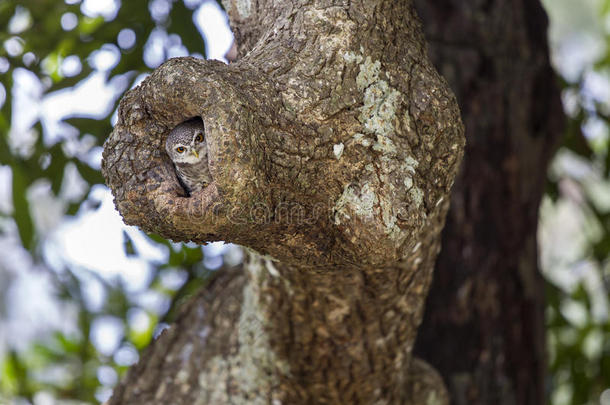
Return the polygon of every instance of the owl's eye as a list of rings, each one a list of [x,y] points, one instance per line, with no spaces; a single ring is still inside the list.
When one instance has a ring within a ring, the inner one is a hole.
[[[203,134],[200,133],[199,132],[195,138],[195,141],[198,142],[203,142],[204,139]]]
[[[180,153],[184,153],[186,149],[185,148],[185,147],[180,146],[175,149],[176,151],[176,152]]]

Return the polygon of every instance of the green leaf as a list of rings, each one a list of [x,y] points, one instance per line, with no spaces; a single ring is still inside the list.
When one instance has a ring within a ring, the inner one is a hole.
[[[581,123],[584,121],[584,113],[582,112],[573,120],[569,120],[568,123],[564,140],[564,146],[568,148],[578,155],[588,159],[592,159],[594,153],[582,131]]]
[[[80,174],[90,185],[97,184],[104,184],[104,179],[100,171],[97,170],[77,159],[72,161],[75,163]]]
[[[201,262],[203,258],[203,252],[201,247],[199,246],[192,248],[185,246],[183,248],[185,255],[183,265],[186,266],[190,266]]]
[[[127,232],[123,231],[123,245],[125,252],[128,257],[132,256],[136,256],[136,253],[132,239],[131,239],[127,233]]]
[[[17,224],[20,236],[23,246],[27,249],[32,249],[34,240],[34,228],[29,206],[26,196],[27,189],[29,185],[27,178],[19,166],[12,166],[12,171],[13,175],[12,182],[12,188],[14,212],[14,218]]]
[[[13,155],[11,153],[8,142],[8,133],[6,134],[0,134],[0,163],[3,164],[9,164],[13,163],[14,159]]]
[[[77,28],[79,32],[86,35],[94,32],[104,23],[104,19],[100,16],[92,18],[93,17],[82,16],[80,19],[79,24]]]
[[[14,2],[4,1],[0,3],[0,27],[8,27],[8,23],[14,14],[17,4]]]
[[[55,332],[54,337],[59,346],[65,353],[72,354],[78,354],[82,349],[82,345],[83,343],[81,339],[70,337],[61,332]]]
[[[19,373],[13,356],[9,355],[2,359],[0,367],[1,378],[0,379],[0,391],[1,391],[9,395],[13,395],[17,393],[19,385],[18,383]]]
[[[138,350],[142,350],[144,348],[148,346],[152,339],[155,328],[158,324],[159,320],[157,315],[147,310],[148,320],[149,320],[148,327],[144,330],[136,330],[130,326],[128,330],[128,339]]]
[[[120,282],[118,286],[108,286],[107,293],[107,300],[104,309],[105,313],[119,317],[124,319],[130,306],[128,293]]]
[[[51,158],[51,161],[45,172],[46,177],[51,181],[52,192],[53,191],[55,195],[58,195],[63,181],[63,177],[65,172],[65,167],[68,162],[68,160],[64,154],[60,144],[57,144],[50,148],[48,152]]]
[[[193,21],[193,12],[184,5],[184,2],[180,1],[174,3],[170,13],[170,24],[168,28],[168,32],[173,32],[177,34],[181,37],[183,43],[190,52],[195,52],[200,53],[205,56],[205,44],[201,35],[197,29]]]
[[[88,133],[93,135],[99,140],[100,144],[106,139],[112,130],[112,127],[109,119],[97,119],[86,117],[75,116],[62,120],[78,129],[82,133]]]

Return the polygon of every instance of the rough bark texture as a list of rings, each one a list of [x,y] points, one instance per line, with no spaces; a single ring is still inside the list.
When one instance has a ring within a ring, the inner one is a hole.
[[[241,59],[230,66],[185,57],[168,61],[122,100],[116,127],[105,145],[103,171],[125,222],[176,240],[208,241],[223,240],[242,244],[265,255],[250,254],[245,265],[246,274],[232,273],[224,275],[188,308],[178,324],[158,340],[117,390],[111,404],[269,404],[446,404],[444,385],[432,368],[411,354],[440,241],[451,190],[464,147],[463,129],[454,96],[428,60],[423,35],[411,1],[364,0],[358,2],[321,0],[309,1],[231,0],[225,4],[237,34]],[[194,115],[203,118],[213,181],[208,187],[186,199],[162,146],[169,129]]]
[[[522,404],[537,405],[545,403],[544,286],[537,265],[536,230],[539,204],[544,188],[547,164],[562,133],[563,117],[556,80],[549,63],[546,31],[548,22],[539,1],[503,0],[481,1],[417,0],[416,4],[423,21],[432,59],[455,91],[465,122],[467,142],[464,165],[452,193],[451,206],[424,320],[419,332],[416,353],[432,363],[442,374],[455,404]]]

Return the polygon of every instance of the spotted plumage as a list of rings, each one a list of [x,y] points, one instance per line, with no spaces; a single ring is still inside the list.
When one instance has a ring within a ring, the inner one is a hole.
[[[166,151],[174,164],[176,169],[176,173],[188,192],[192,193],[200,190],[211,182],[211,178],[208,165],[207,154],[207,146],[205,138],[203,121],[199,118],[194,118],[180,124],[170,131],[165,144]]]

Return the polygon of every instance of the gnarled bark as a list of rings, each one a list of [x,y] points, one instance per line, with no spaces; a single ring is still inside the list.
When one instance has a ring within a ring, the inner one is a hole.
[[[449,193],[463,152],[463,130],[454,96],[429,62],[420,26],[410,1],[231,1],[226,4],[239,40],[242,58],[232,66],[185,57],[168,61],[121,101],[118,123],[105,145],[103,171],[125,221],[175,240],[205,242],[219,239],[241,244],[265,255],[249,254],[245,274],[227,274],[200,297],[180,322],[154,345],[138,371],[131,373],[112,399],[113,404],[142,403],[409,404],[446,402],[444,387],[432,368],[411,356],[449,202]],[[194,115],[203,118],[212,184],[188,198],[184,196],[162,146],[169,129]]]

